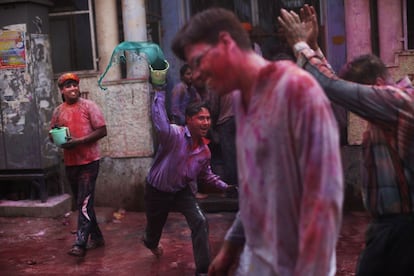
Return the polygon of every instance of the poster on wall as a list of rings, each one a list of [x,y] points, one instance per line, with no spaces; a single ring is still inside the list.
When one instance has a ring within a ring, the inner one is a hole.
[[[0,30],[0,69],[8,69],[25,68],[26,64],[25,41],[25,32],[21,31],[9,30]]]

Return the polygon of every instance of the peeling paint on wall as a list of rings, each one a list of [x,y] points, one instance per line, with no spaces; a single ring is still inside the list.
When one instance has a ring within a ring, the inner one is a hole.
[[[19,134],[23,133],[26,117],[26,113],[30,108],[30,103],[32,100],[31,96],[27,92],[24,77],[24,71],[19,69],[0,70],[0,79],[3,81],[0,89],[1,100],[2,123],[2,127],[1,131],[10,134]]]
[[[29,75],[32,76],[32,85],[37,103],[37,107],[39,111],[40,121],[44,123],[44,127],[48,128],[48,122],[55,106],[54,105],[54,97],[52,97],[52,80],[53,76],[52,72],[51,63],[49,59],[50,47],[48,37],[47,35],[37,34],[30,34],[30,58]]]
[[[56,159],[58,149],[50,142],[47,133],[49,129],[49,125],[53,111],[57,104],[59,94],[54,88],[52,67],[49,36],[46,34],[30,34],[30,49],[28,74],[32,78],[28,81],[32,90],[36,108],[37,126],[37,130],[40,134],[40,138],[39,142],[41,147],[42,157],[45,163],[52,162]]]
[[[0,95],[1,125],[0,132],[14,134],[19,134],[23,133],[26,118],[25,117],[31,101],[30,95],[28,95],[24,78],[25,68],[11,68],[13,67],[8,68],[0,70]],[[24,37],[26,27],[25,24],[18,24],[14,25],[4,26],[0,29],[10,32],[18,32],[22,33],[22,37]],[[23,41],[24,45],[25,41]]]
[[[50,118],[56,104],[58,96],[53,95],[53,75],[52,66],[50,60],[50,48],[48,35],[44,34],[30,34],[26,36],[27,66],[24,68],[17,68],[0,70],[0,99],[1,107],[0,111],[1,117],[0,133],[3,137],[4,145],[4,149],[7,153],[5,163],[5,168],[23,168],[27,169],[53,165],[57,163],[57,151],[49,141],[47,132],[49,127]],[[13,147],[11,146],[19,143],[19,147]]]
[[[50,52],[48,41],[46,35],[37,35],[30,35],[30,48],[28,72],[27,75],[24,69],[9,69],[0,71],[0,77],[2,84],[0,88],[2,107],[2,131],[8,134],[23,134],[27,116],[34,116],[27,113],[31,112],[31,106],[35,104],[34,99],[36,98],[38,102],[39,116],[41,116],[40,121],[46,123],[49,117],[47,113],[53,112],[53,106],[50,101],[51,101],[52,74],[50,62],[46,53]]]

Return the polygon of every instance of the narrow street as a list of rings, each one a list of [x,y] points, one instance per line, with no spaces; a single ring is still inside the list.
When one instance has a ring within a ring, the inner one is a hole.
[[[71,213],[66,216],[52,219],[48,218],[0,217],[0,274],[9,276],[18,275],[133,275],[151,276],[160,275],[174,276],[194,275],[194,266],[190,235],[190,231],[183,216],[177,213],[170,214],[162,236],[161,242],[164,248],[164,254],[160,259],[156,259],[140,242],[140,238],[143,232],[145,224],[145,214],[140,212],[121,212],[108,208],[97,208],[98,220],[106,240],[106,247],[90,250],[84,258],[78,258],[67,255],[66,251],[70,248],[74,240],[74,236],[71,232],[76,228],[76,213]],[[360,212],[351,212],[344,215],[343,225],[337,251],[337,276],[354,276],[355,265],[358,255],[363,245],[363,238],[368,220],[367,214]],[[217,253],[223,238],[234,217],[234,212],[207,213],[210,226],[210,238],[213,256]]]

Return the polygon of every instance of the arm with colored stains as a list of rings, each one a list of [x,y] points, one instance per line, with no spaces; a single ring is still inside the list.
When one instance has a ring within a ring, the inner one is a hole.
[[[323,88],[326,94],[330,100],[339,105],[369,121],[373,123],[387,125],[397,123],[399,114],[405,110],[407,106],[411,106],[412,98],[408,96],[405,92],[395,87],[389,86],[377,86],[360,84],[340,79],[331,73],[331,69],[329,68],[329,64],[321,59],[308,48],[302,50],[300,54],[306,61],[303,66],[305,70],[312,74]]]
[[[332,265],[342,217],[343,191],[343,174],[340,153],[338,130],[329,102],[320,87],[307,73],[302,80],[310,85],[297,85],[293,94],[298,95],[292,101],[291,107],[292,113],[293,136],[294,141],[298,141],[295,146],[297,154],[300,177],[303,181],[299,220],[299,250],[294,275],[330,275],[331,271],[335,269]]]
[[[166,140],[167,142],[170,137],[171,131],[171,125],[168,118],[165,106],[165,91],[156,91],[155,94],[152,105],[151,113],[154,126],[158,134],[158,137],[161,143],[165,142]]]
[[[230,186],[235,187],[230,185],[229,185],[220,179],[220,177],[212,172],[210,163],[210,159],[207,159],[198,176],[198,180],[199,180],[203,183],[216,188],[220,190],[227,190]]]
[[[317,23],[315,10],[311,7],[306,5],[301,11],[301,18],[293,11],[288,12],[282,9],[281,14],[278,20],[284,30],[285,36],[288,42],[292,47],[298,59],[298,64],[313,75],[324,89],[325,92],[329,99],[339,105],[371,122],[388,125],[396,123],[398,119],[398,114],[411,105],[412,99],[399,89],[389,86],[375,86],[359,84],[339,79],[326,59],[317,44]]]
[[[205,163],[200,172],[198,176],[198,180],[208,185],[212,186],[216,188],[232,195],[236,194],[238,187],[230,183],[230,185],[223,181],[221,179],[219,176],[213,173],[211,167],[210,162],[210,158],[209,158],[205,160]]]
[[[245,241],[244,231],[243,226],[239,217],[239,213],[237,213],[235,220],[233,224],[226,234],[225,240],[220,250],[210,265],[208,272],[210,276],[223,275],[228,275],[231,270],[233,266],[237,265],[237,261],[243,248]]]

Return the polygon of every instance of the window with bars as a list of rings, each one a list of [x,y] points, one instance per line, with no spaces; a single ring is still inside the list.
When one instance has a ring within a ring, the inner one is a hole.
[[[49,9],[50,33],[50,37],[52,53],[53,69],[55,73],[59,73],[67,71],[84,71],[97,70],[94,30],[93,17],[93,11],[92,0],[53,0],[54,5]]]

